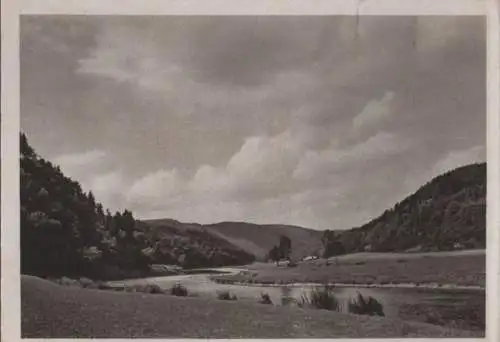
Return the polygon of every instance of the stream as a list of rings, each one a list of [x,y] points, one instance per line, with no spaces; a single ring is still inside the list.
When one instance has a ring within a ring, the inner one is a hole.
[[[418,321],[467,330],[484,331],[485,319],[485,291],[481,289],[427,288],[404,286],[382,287],[365,287],[344,285],[340,287],[335,287],[333,290],[340,302],[345,302],[358,292],[365,296],[372,296],[383,305],[385,316],[390,317],[398,317],[405,320]],[[299,301],[303,295],[307,295],[312,288],[321,285],[312,284],[269,285],[237,284],[223,284],[214,282],[211,277],[218,275],[236,274],[246,270],[239,268],[218,268],[209,273],[178,275],[115,281],[109,282],[110,286],[125,286],[151,284],[155,284],[168,291],[174,284],[182,284],[188,291],[190,295],[216,298],[219,291],[228,291],[236,296],[238,300],[253,301],[259,301],[262,293],[267,293],[274,305],[281,305],[282,296],[292,297]]]

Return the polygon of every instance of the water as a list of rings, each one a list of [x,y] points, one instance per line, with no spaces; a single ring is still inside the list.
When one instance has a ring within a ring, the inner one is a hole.
[[[343,311],[347,311],[347,301],[359,292],[364,296],[371,296],[381,303],[386,317],[397,317],[403,319],[430,323],[468,330],[484,330],[485,318],[484,310],[485,306],[485,291],[462,291],[446,289],[386,288],[334,287],[332,290],[340,301]],[[322,285],[312,284],[272,285],[244,285],[216,283],[210,279],[215,274],[192,274],[184,275],[137,279],[110,282],[111,285],[123,286],[141,284],[155,284],[168,291],[174,284],[181,284],[186,287],[190,295],[216,298],[219,291],[228,291],[240,300],[256,302],[260,300],[263,293],[268,294],[274,305],[282,305],[282,297],[291,297],[300,302],[303,295],[308,295],[313,288]],[[238,273],[243,270],[226,268],[217,270],[226,274]]]

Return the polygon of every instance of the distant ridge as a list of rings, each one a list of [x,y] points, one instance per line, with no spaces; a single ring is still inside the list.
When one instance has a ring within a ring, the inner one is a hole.
[[[152,220],[143,220],[144,223],[152,227],[170,227],[182,231],[188,231],[197,230],[209,233],[218,238],[223,239],[235,246],[251,254],[255,255],[257,259],[264,260],[271,248],[278,243],[281,235],[287,235],[292,241],[292,257],[299,258],[315,253],[321,249],[321,237],[323,232],[297,226],[290,225],[264,224],[265,225],[242,222],[231,222],[227,221],[218,223],[204,225],[192,223],[182,223],[176,220],[170,219],[156,219]]]
[[[292,225],[278,224],[258,224],[228,221],[206,225],[191,223],[183,223],[170,219],[144,220],[152,226],[163,225],[170,226],[182,230],[202,230],[225,240],[262,260],[273,246],[278,243],[280,235],[287,235],[292,240],[292,257],[299,258],[313,254],[321,254],[332,255],[368,251],[387,252],[436,251],[445,250],[485,248],[486,184],[486,163],[476,163],[455,169],[436,177],[421,187],[417,191],[376,218],[359,227],[343,230],[332,230],[320,231]]]

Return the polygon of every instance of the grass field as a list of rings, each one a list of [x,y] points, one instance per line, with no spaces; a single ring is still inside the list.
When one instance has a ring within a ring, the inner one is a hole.
[[[216,279],[220,281],[274,284],[305,283],[321,283],[325,282],[355,284],[387,284],[391,283],[434,284],[472,285],[485,286],[485,252],[477,251],[478,252],[452,253],[404,254],[376,253],[356,254],[343,256],[326,260],[318,260],[300,263],[295,267],[288,268],[278,267],[272,263],[265,264],[261,263],[248,267],[249,271],[235,275],[217,276]]]
[[[408,322],[398,319],[352,315],[329,311],[282,307],[246,302],[184,297],[180,298],[167,295],[161,295],[104,291],[61,286],[35,277],[22,276],[21,283],[22,318],[21,320],[22,338],[125,338],[138,337],[177,338],[329,338],[350,337],[354,338],[373,337],[468,337],[483,336],[484,333],[445,328],[429,324]]]

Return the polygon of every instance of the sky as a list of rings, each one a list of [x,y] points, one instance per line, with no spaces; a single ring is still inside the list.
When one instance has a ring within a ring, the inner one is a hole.
[[[455,167],[486,160],[486,49],[485,20],[481,17],[271,16],[223,17],[169,16],[137,17],[99,16],[24,16],[21,20],[21,128],[38,154],[58,165],[66,175],[80,182],[86,191],[92,190],[96,199],[112,210],[131,209],[137,218],[171,218],[186,222],[210,223],[224,221],[294,224],[315,229],[348,229],[365,223],[400,201],[436,176]]]

